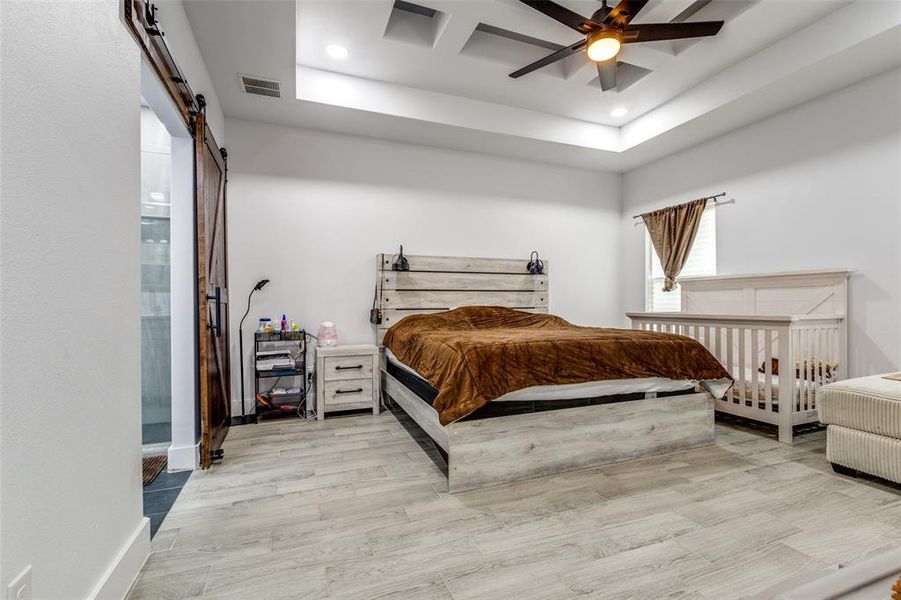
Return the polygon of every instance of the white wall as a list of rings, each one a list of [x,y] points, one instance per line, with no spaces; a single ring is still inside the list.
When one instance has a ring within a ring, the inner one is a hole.
[[[850,266],[849,325],[850,372],[852,376],[895,370],[901,367],[901,112],[901,71],[892,71],[625,174],[623,182],[622,269],[618,283],[623,289],[623,310],[644,310],[644,228],[632,226],[632,214],[724,190],[736,199],[736,203],[720,207],[717,213],[717,261],[719,274],[755,273]]]
[[[139,219],[140,171],[139,136],[140,97],[138,48],[120,20],[118,0],[75,2],[0,2],[0,82],[2,147],[0,151],[0,346],[0,530],[0,590],[27,565],[32,565],[34,599],[121,598],[149,549],[149,535],[142,515],[141,484],[139,265],[140,232]]]
[[[219,146],[225,146],[225,118],[215,90],[190,25],[182,0],[155,0],[155,5],[159,8],[158,17],[165,35],[166,42],[177,63],[195,94],[203,94],[207,102],[207,116],[208,124]]]
[[[341,343],[372,343],[375,335],[368,320],[375,280],[375,255],[403,244],[408,253],[526,258],[533,248],[551,261],[550,303],[552,311],[577,323],[602,325],[619,319],[619,285],[616,280],[620,211],[620,176],[460,152],[227,119],[229,154],[229,252],[233,365],[238,365],[236,328],[246,306],[246,295],[256,281],[265,277],[273,281],[256,296],[244,330],[250,335],[260,316],[280,317],[283,312],[315,333],[321,320],[335,320]],[[245,346],[247,389],[252,390],[249,348]],[[235,368],[233,401],[236,412],[241,407]]]

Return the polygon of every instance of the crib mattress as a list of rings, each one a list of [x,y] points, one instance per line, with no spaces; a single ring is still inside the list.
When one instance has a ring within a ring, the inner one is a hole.
[[[813,401],[816,396],[817,390],[823,387],[819,384],[812,381],[794,380],[794,400],[799,401],[802,388],[804,389],[805,398],[809,396]],[[753,381],[745,380],[743,389],[740,381],[736,380],[734,388],[736,394],[748,400],[753,399],[753,390],[755,385]],[[765,403],[766,385],[761,374],[756,383],[757,391],[757,398],[759,402]],[[779,375],[773,375],[771,385],[771,395],[773,403],[779,402]]]
[[[840,381],[820,388],[818,395],[820,421],[826,424],[844,427],[901,440],[901,382],[893,380],[884,379],[882,375]]]

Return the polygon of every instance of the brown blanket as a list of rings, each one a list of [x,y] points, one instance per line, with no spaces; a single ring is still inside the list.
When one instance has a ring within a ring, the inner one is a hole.
[[[444,426],[462,418],[490,401],[513,391],[539,385],[569,384],[618,379],[660,377],[678,380],[730,379],[730,375],[710,352],[694,339],[678,335],[643,331],[585,327],[575,326],[557,316],[521,312],[506,308],[471,306],[436,314],[408,316],[390,328],[384,338],[384,345],[402,362],[416,371],[440,392],[433,404]]]

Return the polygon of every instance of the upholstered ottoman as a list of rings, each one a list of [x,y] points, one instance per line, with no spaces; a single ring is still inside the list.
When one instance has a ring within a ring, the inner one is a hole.
[[[886,378],[880,375],[840,381],[823,387],[817,391],[817,404],[820,422],[827,424],[827,458],[837,472],[854,475],[859,471],[901,484],[901,381]]]

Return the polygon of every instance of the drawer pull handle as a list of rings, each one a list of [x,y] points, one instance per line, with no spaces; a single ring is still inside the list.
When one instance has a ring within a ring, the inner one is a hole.
[[[360,364],[359,365],[351,366],[343,366],[339,365],[334,368],[337,370],[353,370],[362,369],[364,365]]]
[[[348,390],[340,390],[340,389],[335,391],[336,394],[345,394],[360,393],[364,390],[361,388],[356,388],[358,389]]]

